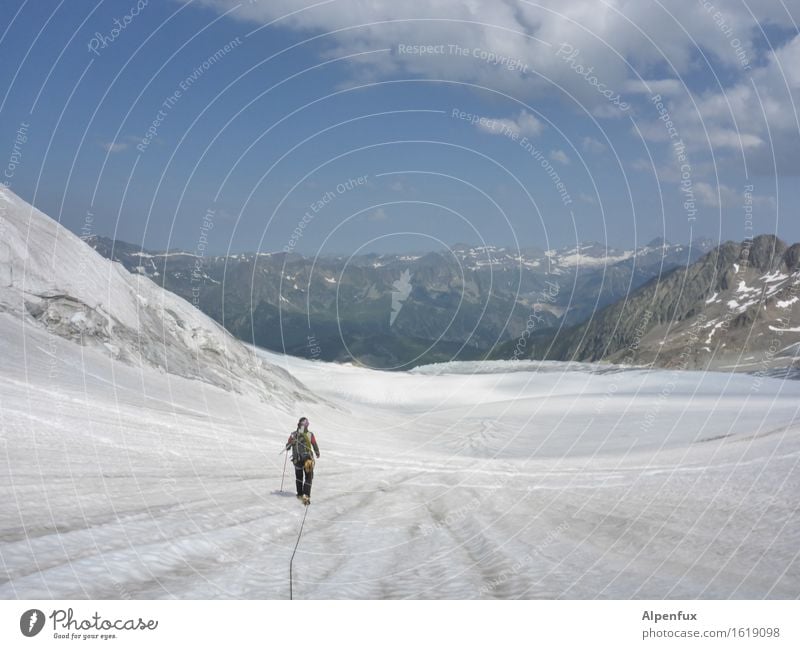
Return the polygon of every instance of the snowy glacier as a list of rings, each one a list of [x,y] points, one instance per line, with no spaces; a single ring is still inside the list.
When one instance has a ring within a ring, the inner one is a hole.
[[[0,293],[0,442],[0,595],[4,598],[288,598],[288,564],[305,510],[295,499],[290,469],[281,488],[285,439],[300,415],[308,416],[321,448],[306,524],[294,564],[294,595],[298,598],[794,598],[800,595],[800,522],[797,499],[800,488],[800,382],[751,375],[550,363],[451,363],[400,374],[298,359],[245,346],[182,300],[80,247],[86,244],[5,190],[0,199],[7,204]]]

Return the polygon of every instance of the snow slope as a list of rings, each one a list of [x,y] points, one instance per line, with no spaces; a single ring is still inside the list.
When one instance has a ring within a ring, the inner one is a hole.
[[[212,320],[184,300],[162,289],[147,278],[130,273],[121,266],[102,257],[78,237],[4,187],[0,187],[0,311],[14,315],[23,329],[40,326],[57,335],[103,351],[111,358],[139,366],[157,367],[172,374],[198,379],[222,387],[259,394],[264,398],[287,403],[293,402],[305,389],[281,370],[265,366],[243,345]]]

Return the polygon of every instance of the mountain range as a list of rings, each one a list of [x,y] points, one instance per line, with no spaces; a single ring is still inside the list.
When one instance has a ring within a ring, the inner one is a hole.
[[[800,242],[790,246],[773,235],[762,235],[740,243],[727,242],[717,247],[686,268],[678,268],[658,280],[651,280],[625,298],[599,311],[582,324],[557,330],[539,331],[522,345],[508,343],[494,351],[497,358],[507,357],[610,362],[687,369],[713,368],[755,372],[767,375],[798,375],[800,348]]]
[[[697,241],[689,245],[674,244],[658,239],[636,249],[613,249],[596,242],[558,249],[455,245],[446,251],[411,254],[372,254],[310,258],[288,253],[257,253],[204,257],[181,251],[149,251],[135,245],[94,236],[86,240],[97,252],[192,302],[237,337],[262,347],[304,357],[353,362],[385,369],[405,369],[428,362],[486,357],[495,347],[513,340],[528,327],[533,312],[540,330],[581,324],[600,308],[611,305],[648,282],[694,262],[712,247],[709,241]]]

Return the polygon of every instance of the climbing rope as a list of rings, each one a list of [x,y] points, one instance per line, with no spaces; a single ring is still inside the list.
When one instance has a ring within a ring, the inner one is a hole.
[[[305,506],[305,510],[295,546],[293,552],[291,556],[289,568],[290,586],[290,600],[294,599],[293,598],[293,561],[300,541],[304,526],[306,518],[310,504]]]

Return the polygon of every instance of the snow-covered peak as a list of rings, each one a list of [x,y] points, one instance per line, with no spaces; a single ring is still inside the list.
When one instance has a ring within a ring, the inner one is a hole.
[[[612,248],[598,242],[586,242],[555,249],[514,251],[510,249],[488,245],[471,247],[462,244],[454,248],[454,252],[467,269],[474,270],[486,267],[512,269],[520,267],[547,269],[550,273],[557,274],[575,272],[581,269],[595,270],[636,259],[652,258],[681,253],[685,247],[680,245],[672,244],[663,239],[655,239],[644,246],[624,250]]]

